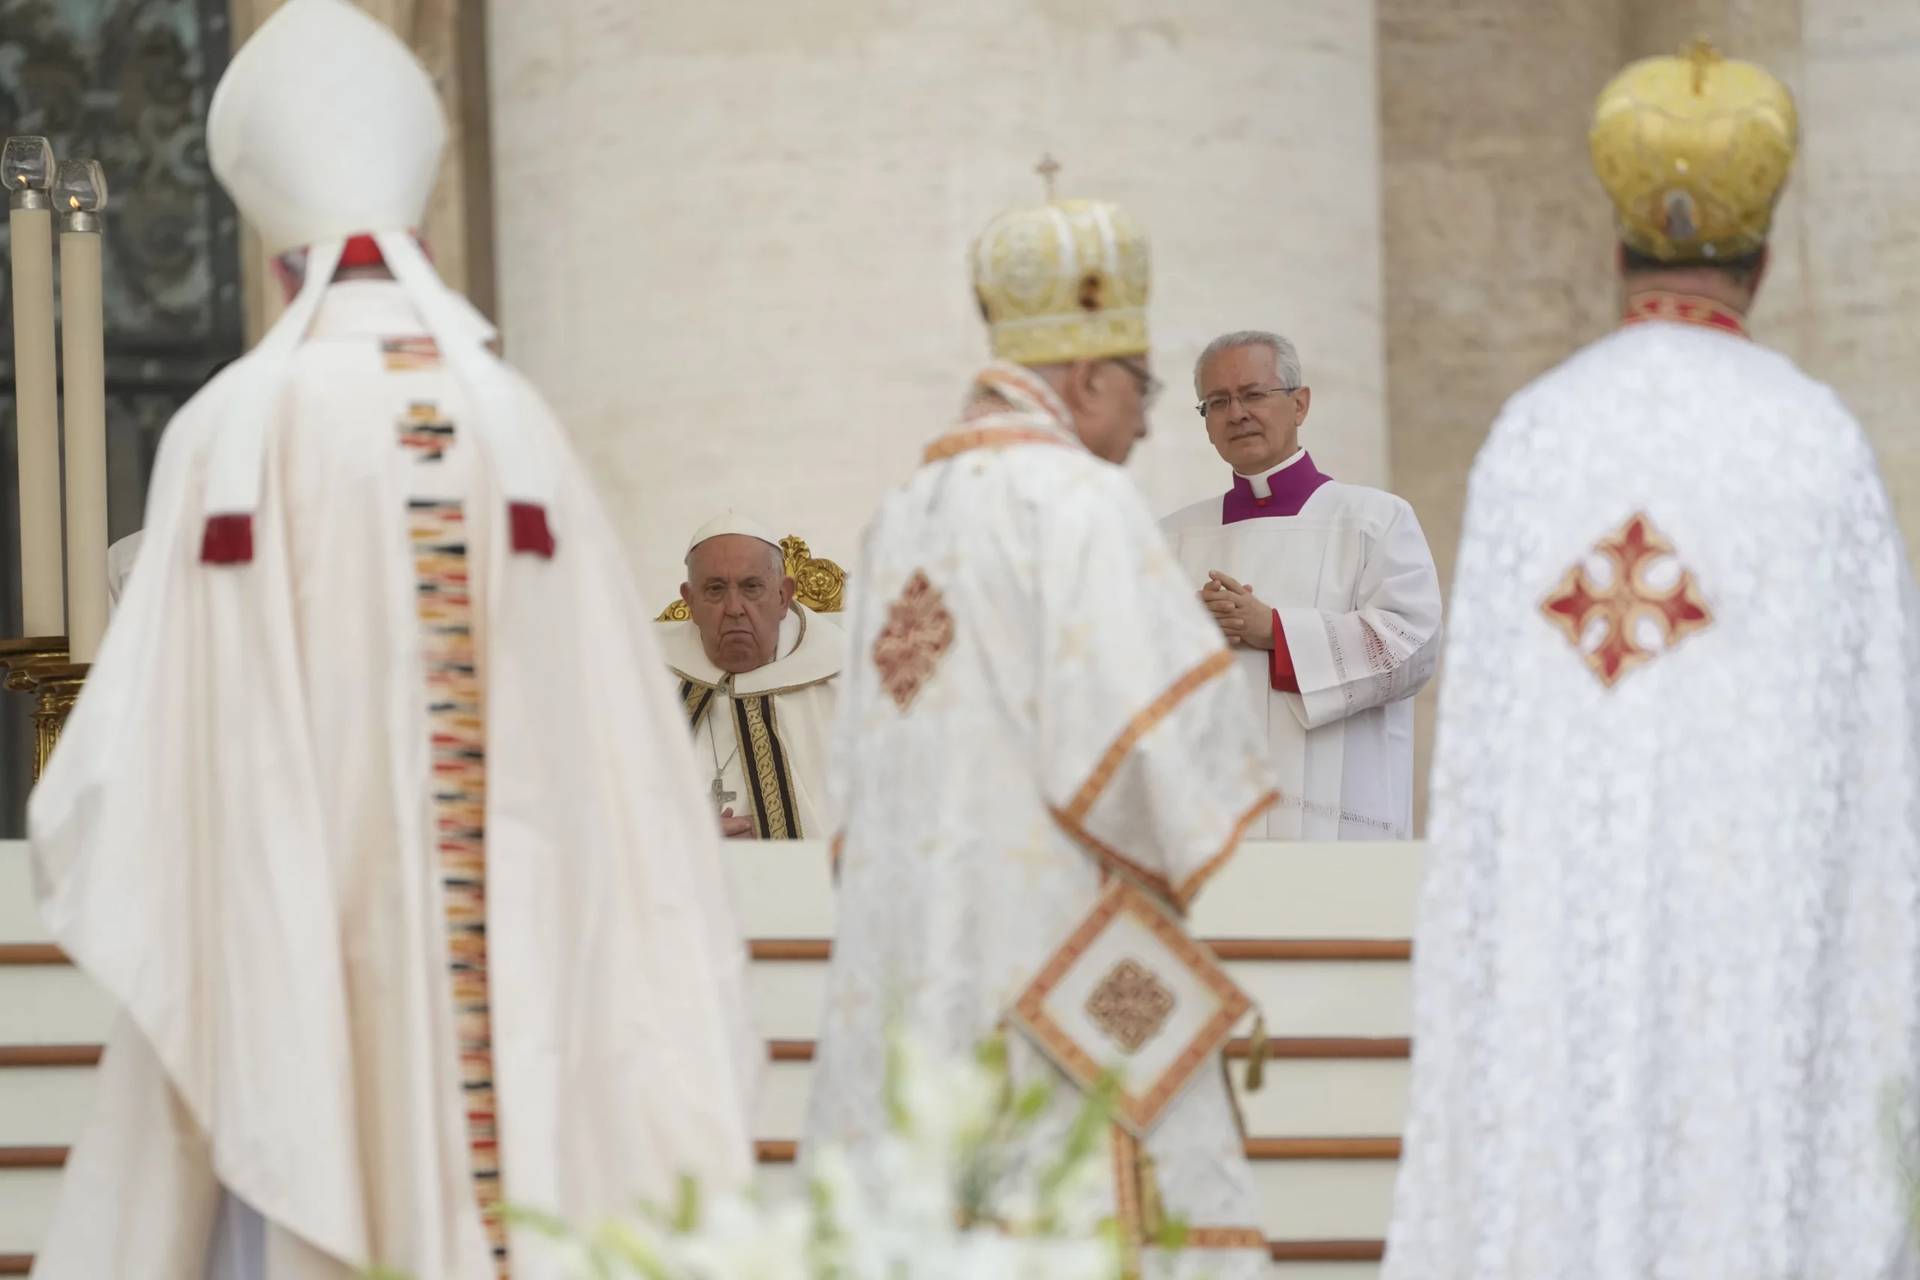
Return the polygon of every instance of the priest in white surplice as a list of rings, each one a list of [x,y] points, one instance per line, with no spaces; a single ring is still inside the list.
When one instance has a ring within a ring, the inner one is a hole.
[[[778,540],[755,520],[729,511],[694,533],[686,555],[687,578],[680,591],[691,618],[660,624],[661,647],[695,741],[696,758],[712,767],[708,795],[729,838],[826,839],[835,827],[826,803],[827,744],[845,652],[845,635],[836,625],[798,603]]]
[[[997,1029],[1107,891],[1136,887],[1175,919],[1273,801],[1257,733],[1219,633],[1199,607],[1120,462],[1145,429],[1145,406],[1158,386],[1146,365],[1147,244],[1123,212],[1102,202],[1068,201],[1001,215],[974,247],[974,278],[999,360],[975,377],[962,418],[928,447],[920,470],[887,497],[867,531],[852,585],[851,648],[831,770],[841,815],[837,933],[806,1141],[842,1145],[869,1179],[865,1144],[888,1125],[883,1085],[890,1027],[896,1021],[943,1053],[966,1054]],[[1131,1251],[1151,1240],[1161,1211],[1191,1227],[1178,1272],[1233,1280],[1265,1274],[1266,1250],[1250,1169],[1217,1046],[1192,1053],[1193,1078],[1157,1125],[1112,1129],[1110,1176],[1098,1190]],[[1053,1065],[1059,1044],[1022,1033],[1010,1037],[1015,1078],[1057,1080],[1052,1135],[1080,1100]]]
[[[1225,334],[1206,347],[1195,366],[1195,387],[1210,442],[1234,473],[1228,493],[1187,506],[1162,522],[1182,567],[1227,636],[1267,737],[1282,796],[1260,833],[1270,838],[1320,840],[1405,839],[1412,826],[1413,696],[1429,681],[1437,660],[1441,627],[1441,591],[1431,555],[1412,508],[1393,493],[1337,481],[1318,470],[1298,440],[1312,400],[1293,343],[1270,332],[1246,331]]]
[[[1700,50],[1632,65],[1602,93],[1590,136],[1596,166],[1616,205],[1623,267],[1624,324],[1514,396],[1474,463],[1454,591],[1433,785],[1429,864],[1417,925],[1414,1060],[1406,1143],[1384,1275],[1390,1280],[1889,1280],[1920,1275],[1912,1243],[1913,1114],[1920,1097],[1920,622],[1902,537],[1864,433],[1833,392],[1748,336],[1745,317],[1767,264],[1766,229],[1796,145],[1794,101],[1768,73]]]
[[[385,28],[344,0],[290,0],[235,55],[209,108],[210,164],[299,293],[261,344],[192,399],[165,432],[135,572],[28,816],[40,907],[53,937],[121,1008],[100,1069],[95,1116],[75,1148],[35,1274],[46,1280],[351,1280],[376,1264],[425,1280],[557,1280],[572,1272],[538,1234],[507,1230],[495,1210],[505,1200],[590,1223],[641,1198],[670,1199],[683,1172],[726,1186],[751,1178],[750,1091],[759,1047],[746,1016],[744,951],[726,897],[713,818],[644,613],[594,490],[535,392],[485,350],[490,327],[436,277],[415,241],[445,129],[429,75]]]

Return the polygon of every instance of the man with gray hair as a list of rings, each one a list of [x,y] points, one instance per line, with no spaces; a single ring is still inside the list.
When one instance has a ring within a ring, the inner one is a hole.
[[[1161,522],[1169,542],[1233,649],[1259,708],[1283,798],[1259,834],[1281,839],[1406,839],[1412,824],[1413,697],[1430,679],[1437,661],[1442,599],[1433,560],[1412,508],[1395,494],[1333,480],[1318,470],[1298,440],[1312,400],[1290,341],[1261,330],[1223,334],[1208,345],[1195,365],[1197,407],[1213,447],[1234,472],[1228,493],[1186,507]]]

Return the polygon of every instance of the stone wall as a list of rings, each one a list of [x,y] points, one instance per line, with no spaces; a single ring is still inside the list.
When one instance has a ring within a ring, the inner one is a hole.
[[[816,552],[847,562],[879,494],[909,473],[924,442],[949,423],[986,347],[964,268],[970,239],[995,211],[1042,196],[1033,165],[1047,151],[1062,161],[1061,194],[1109,196],[1130,207],[1154,241],[1156,366],[1170,387],[1132,469],[1156,511],[1226,487],[1192,406],[1190,360],[1209,337],[1230,327],[1276,327],[1297,337],[1317,391],[1309,440],[1324,468],[1344,478],[1380,484],[1386,469],[1372,4],[1343,0],[1278,5],[1259,0],[984,0],[959,6],[939,0],[737,0],[729,5],[613,6],[576,0],[530,5],[493,0],[491,58],[503,318],[510,357],[543,387],[598,475],[650,599],[673,596],[687,533],[729,504],[810,539]]]
[[[1800,100],[1804,147],[1775,224],[1772,268],[1751,322],[1756,336],[1836,386],[1872,435],[1912,547],[1920,550],[1920,439],[1910,426],[1920,410],[1920,135],[1906,119],[1920,75],[1920,8],[1859,0],[1442,0],[1378,0],[1391,486],[1414,503],[1449,581],[1470,462],[1506,395],[1612,325],[1615,303],[1610,215],[1586,164],[1586,121],[1592,100],[1611,74],[1631,58],[1672,51],[1697,34],[1709,35],[1726,53],[1762,62],[1786,80]],[[1421,700],[1418,738],[1423,799],[1437,684]]]

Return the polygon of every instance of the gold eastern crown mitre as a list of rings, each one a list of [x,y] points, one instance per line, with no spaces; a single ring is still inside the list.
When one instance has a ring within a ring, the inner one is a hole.
[[[1615,206],[1621,238],[1629,247],[1665,262],[1724,261],[1751,253],[1764,245],[1775,206],[1797,151],[1797,114],[1792,95],[1778,79],[1756,64],[1723,59],[1702,40],[1677,57],[1648,58],[1629,65],[1608,84],[1596,102],[1590,136],[1592,165]]]
[[[1121,208],[1105,201],[1070,199],[1005,212],[993,219],[974,244],[971,256],[973,285],[989,329],[992,352],[998,358],[1029,365],[1144,354],[1149,348],[1145,309],[1149,291],[1149,256],[1146,235]]]

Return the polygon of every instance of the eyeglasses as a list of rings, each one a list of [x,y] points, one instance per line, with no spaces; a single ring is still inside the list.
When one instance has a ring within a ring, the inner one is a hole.
[[[1296,386],[1283,386],[1264,389],[1257,389],[1235,393],[1222,393],[1209,397],[1195,407],[1198,414],[1205,419],[1229,408],[1236,399],[1251,411],[1275,396],[1288,395],[1300,389]]]
[[[1138,385],[1143,407],[1150,409],[1157,400],[1164,389],[1164,384],[1156,377],[1146,370],[1125,359],[1110,359],[1109,363],[1121,368],[1133,376]]]

